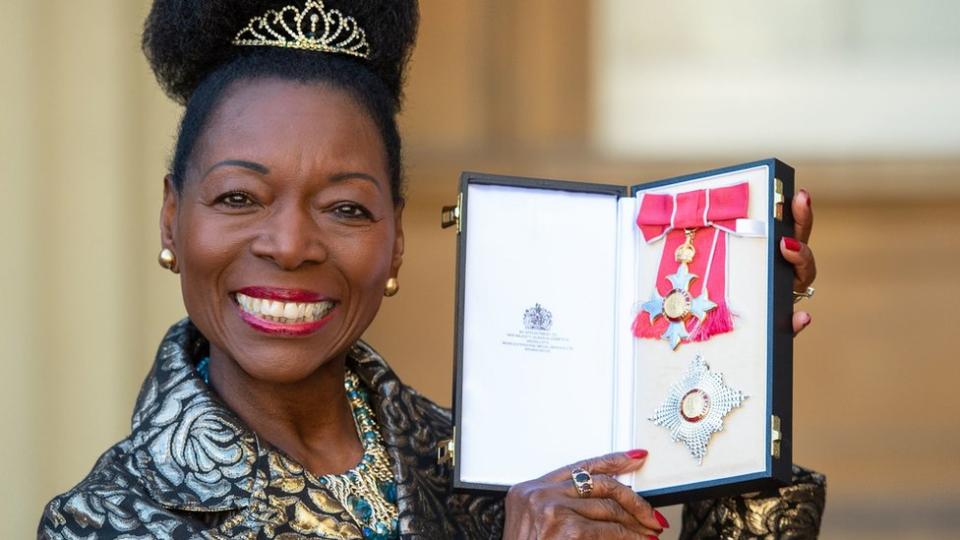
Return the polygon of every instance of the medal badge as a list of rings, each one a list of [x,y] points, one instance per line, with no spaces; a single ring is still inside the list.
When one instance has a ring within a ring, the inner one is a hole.
[[[698,464],[702,464],[710,440],[713,434],[722,430],[725,417],[731,410],[740,406],[747,397],[743,393],[724,384],[722,374],[712,371],[701,356],[697,355],[691,363],[682,379],[671,386],[665,399],[649,419],[655,424],[663,427],[669,431],[674,441],[684,443],[693,457],[698,460]]]
[[[717,304],[709,299],[707,287],[701,287],[701,294],[693,298],[690,289],[691,282],[699,276],[689,272],[688,264],[693,261],[696,251],[693,245],[695,229],[686,229],[686,242],[675,250],[675,259],[679,264],[677,271],[665,277],[673,287],[666,296],[661,296],[655,287],[651,299],[642,305],[642,310],[648,313],[652,323],[659,317],[663,317],[670,322],[660,338],[668,341],[672,349],[676,349],[682,340],[690,337],[686,324],[692,315],[701,322],[705,319],[707,312],[716,308]]]
[[[674,351],[683,343],[709,340],[712,336],[732,331],[734,327],[733,316],[727,302],[727,257],[729,236],[755,236],[755,229],[746,230],[748,224],[755,226],[756,222],[747,219],[749,207],[749,187],[746,182],[730,186],[665,195],[647,194],[643,196],[636,220],[644,241],[649,244],[663,240],[664,245],[656,279],[649,299],[640,306],[632,327],[635,337],[665,340]]]

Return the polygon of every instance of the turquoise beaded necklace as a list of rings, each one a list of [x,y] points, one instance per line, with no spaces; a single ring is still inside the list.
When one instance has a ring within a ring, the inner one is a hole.
[[[389,540],[398,537],[398,513],[396,503],[396,483],[374,416],[368,404],[368,393],[362,388],[358,376],[348,369],[345,376],[344,385],[359,437],[364,449],[363,457],[355,467],[341,475],[325,475],[318,477],[318,482],[329,490],[360,527],[364,538],[372,540]],[[204,357],[197,365],[196,369],[203,380],[209,385],[209,357]]]

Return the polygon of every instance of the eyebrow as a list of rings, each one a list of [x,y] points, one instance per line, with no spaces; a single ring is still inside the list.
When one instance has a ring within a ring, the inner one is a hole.
[[[375,185],[378,190],[382,191],[381,184],[372,176],[368,174],[360,172],[343,172],[332,175],[329,179],[332,183],[341,182],[350,179],[359,179],[368,181]]]
[[[266,175],[270,172],[269,168],[262,164],[255,162],[244,160],[227,159],[219,162],[210,167],[204,174],[203,177],[207,176],[214,170],[221,167],[231,166],[249,169],[262,175]]]
[[[260,163],[246,160],[228,159],[219,162],[211,166],[202,177],[208,176],[214,170],[221,167],[234,166],[249,169],[262,175],[266,175],[270,173],[270,169],[266,166]],[[335,183],[345,181],[351,179],[359,179],[368,181],[376,186],[378,190],[382,191],[382,187],[376,178],[366,173],[354,171],[336,173],[329,177],[329,181]]]

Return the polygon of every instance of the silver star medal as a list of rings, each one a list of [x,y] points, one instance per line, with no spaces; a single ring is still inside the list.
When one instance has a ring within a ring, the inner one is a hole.
[[[661,297],[655,285],[650,300],[642,304],[641,309],[649,314],[651,325],[660,316],[665,317],[670,323],[660,338],[669,342],[671,348],[675,350],[683,339],[690,337],[686,327],[686,322],[692,315],[702,321],[708,312],[718,306],[709,299],[705,282],[700,296],[694,298],[690,292],[690,283],[698,276],[689,272],[688,265],[696,253],[692,243],[695,230],[689,229],[685,231],[686,237],[685,243],[678,247],[675,253],[675,258],[680,264],[676,272],[665,277],[673,287],[665,297]]]
[[[724,417],[733,409],[740,406],[747,397],[741,392],[724,385],[722,374],[712,371],[700,355],[697,355],[688,368],[687,372],[681,380],[671,386],[665,399],[649,419],[655,424],[666,428],[675,442],[683,442],[700,465],[706,453],[708,443],[713,434],[722,430]]]

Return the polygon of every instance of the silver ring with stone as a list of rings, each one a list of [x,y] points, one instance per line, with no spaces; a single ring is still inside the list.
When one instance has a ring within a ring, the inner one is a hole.
[[[815,287],[807,287],[804,292],[798,292],[794,291],[793,294],[794,299],[794,303],[797,303],[802,300],[806,298],[812,298],[815,293]]]
[[[592,493],[594,485],[592,475],[585,469],[579,467],[572,470],[571,477],[579,497],[587,497]]]

